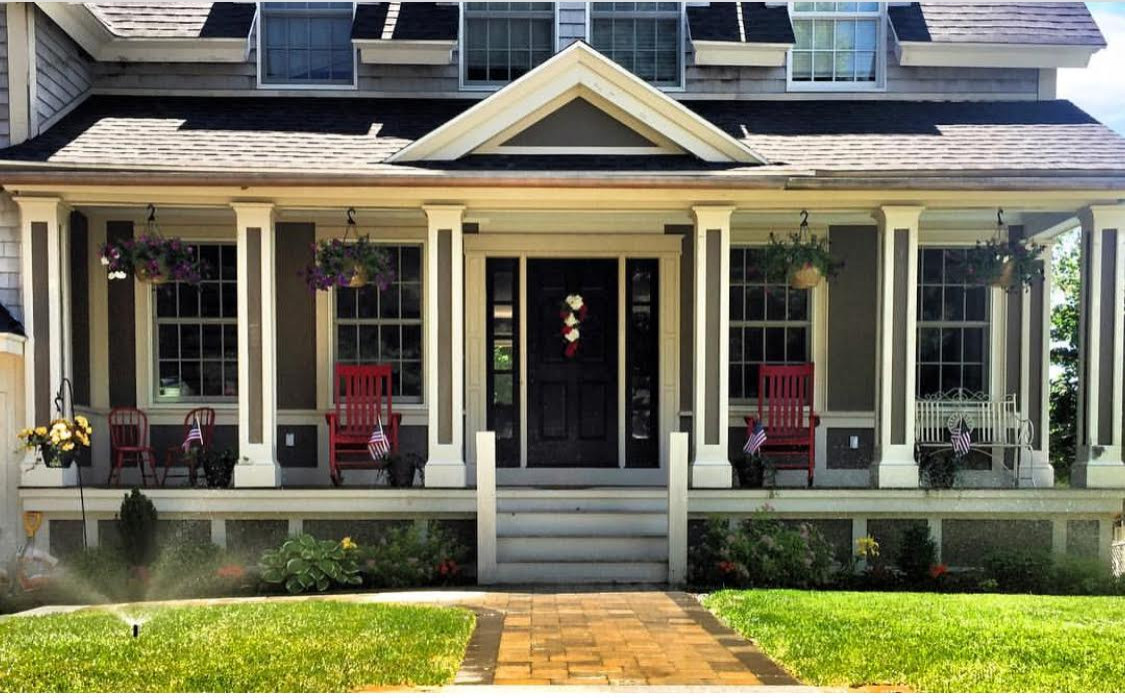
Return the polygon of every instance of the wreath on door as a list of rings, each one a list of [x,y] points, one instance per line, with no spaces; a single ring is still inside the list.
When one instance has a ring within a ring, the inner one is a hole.
[[[587,308],[581,295],[571,294],[566,297],[560,311],[560,317],[562,321],[561,335],[565,345],[564,353],[567,358],[574,358],[577,354],[580,343],[581,332],[580,328],[587,315]]]

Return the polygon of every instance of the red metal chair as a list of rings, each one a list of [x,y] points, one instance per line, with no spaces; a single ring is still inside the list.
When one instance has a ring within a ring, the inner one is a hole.
[[[199,407],[188,412],[184,421],[183,435],[180,443],[168,446],[166,453],[165,462],[160,486],[166,486],[169,470],[175,466],[177,460],[181,461],[187,471],[186,476],[191,485],[196,484],[196,472],[200,464],[198,458],[190,458],[184,450],[182,444],[186,440],[194,422],[198,420],[203,442],[199,450],[205,450],[212,446],[216,417],[215,409],[208,407]]]
[[[149,429],[147,415],[141,410],[129,407],[111,409],[108,418],[111,449],[111,469],[107,484],[112,485],[119,484],[121,472],[127,460],[137,465],[141,474],[142,485],[149,485],[145,469],[146,463],[151,473],[154,485],[158,483],[156,468],[156,452],[149,444]]]
[[[368,451],[368,441],[377,423],[381,422],[389,441],[392,453],[398,452],[398,432],[402,415],[393,412],[392,395],[392,370],[390,365],[350,365],[336,364],[334,372],[334,410],[326,414],[329,434],[330,478],[337,487],[342,483],[342,469],[378,469],[383,465],[374,461]]]
[[[815,429],[820,423],[820,418],[813,410],[814,364],[809,364],[787,366],[761,365],[759,372],[758,403],[758,415],[746,416],[747,438],[755,431],[759,422],[763,425],[767,440],[762,447],[762,451],[794,455],[805,455],[805,462],[782,462],[773,464],[777,470],[799,470],[807,468],[808,486],[813,484],[815,460]]]

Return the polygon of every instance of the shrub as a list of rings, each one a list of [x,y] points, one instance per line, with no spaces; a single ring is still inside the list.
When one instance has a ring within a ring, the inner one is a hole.
[[[1000,591],[1022,593],[1049,593],[1052,589],[1052,583],[1054,563],[1049,553],[1034,549],[1005,549],[990,552],[983,560],[983,567],[986,577],[995,580]]]
[[[251,578],[245,569],[231,563],[231,556],[220,547],[210,543],[186,543],[164,546],[160,555],[151,567],[148,596],[155,598],[168,598],[225,596],[233,594],[247,587]]]
[[[135,487],[131,492],[125,496],[121,505],[117,525],[120,536],[122,553],[130,563],[137,566],[150,564],[156,554],[156,540],[157,512],[151,501]]]
[[[362,546],[360,550],[361,572],[366,587],[387,588],[421,586],[452,581],[460,576],[466,551],[445,528],[434,522],[429,522],[424,529],[410,525],[395,527],[373,545]]]
[[[834,561],[831,547],[815,526],[804,522],[793,527],[769,516],[764,508],[732,530],[725,519],[713,516],[709,521],[691,571],[694,582],[710,586],[809,588],[823,586],[829,582]]]
[[[262,554],[259,566],[262,581],[268,584],[282,586],[291,594],[306,593],[314,590],[322,592],[334,587],[357,586],[362,582],[357,561],[357,546],[348,537],[341,541],[329,540],[318,540],[309,534],[301,534],[288,539],[277,550],[268,550]]]
[[[903,575],[906,581],[915,585],[925,583],[932,578],[932,572],[937,560],[937,546],[931,536],[928,523],[923,522],[916,522],[904,531],[895,559],[895,563]]]

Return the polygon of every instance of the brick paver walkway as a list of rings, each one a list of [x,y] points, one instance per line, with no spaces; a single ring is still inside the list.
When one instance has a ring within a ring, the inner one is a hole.
[[[670,592],[605,592],[597,593],[489,593],[477,603],[479,624],[457,684],[585,685],[796,685],[795,681],[754,646],[723,626],[688,594]]]

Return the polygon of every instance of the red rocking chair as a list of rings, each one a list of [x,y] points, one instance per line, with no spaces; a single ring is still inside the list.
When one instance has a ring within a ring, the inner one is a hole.
[[[368,450],[368,442],[377,424],[381,423],[390,444],[391,453],[398,452],[398,433],[402,415],[393,411],[391,366],[387,365],[337,365],[334,372],[334,410],[326,414],[329,436],[330,477],[334,485],[342,484],[342,469],[376,469],[383,466],[373,460]]]
[[[145,466],[149,468],[154,485],[158,483],[156,468],[156,452],[149,444],[149,431],[147,415],[141,410],[130,407],[112,409],[108,416],[111,450],[111,469],[107,484],[112,485],[120,483],[121,472],[127,460],[136,464],[140,470],[142,485],[148,486],[148,477],[145,471]]]
[[[763,425],[767,440],[762,447],[763,451],[799,456],[803,454],[805,459],[774,464],[777,470],[798,470],[807,469],[808,487],[813,485],[815,458],[815,430],[821,420],[812,407],[814,364],[786,366],[764,365],[760,367],[758,395],[758,415],[746,416],[747,438],[755,431],[759,422]]]
[[[187,470],[186,476],[190,485],[194,486],[196,482],[196,471],[200,465],[197,459],[189,458],[182,445],[187,438],[194,423],[198,420],[202,439],[200,450],[205,450],[212,445],[216,418],[215,409],[208,407],[202,407],[193,409],[187,413],[184,421],[183,436],[181,443],[169,446],[166,450],[165,462],[160,486],[166,486],[170,469],[176,466],[177,462],[181,463]]]

